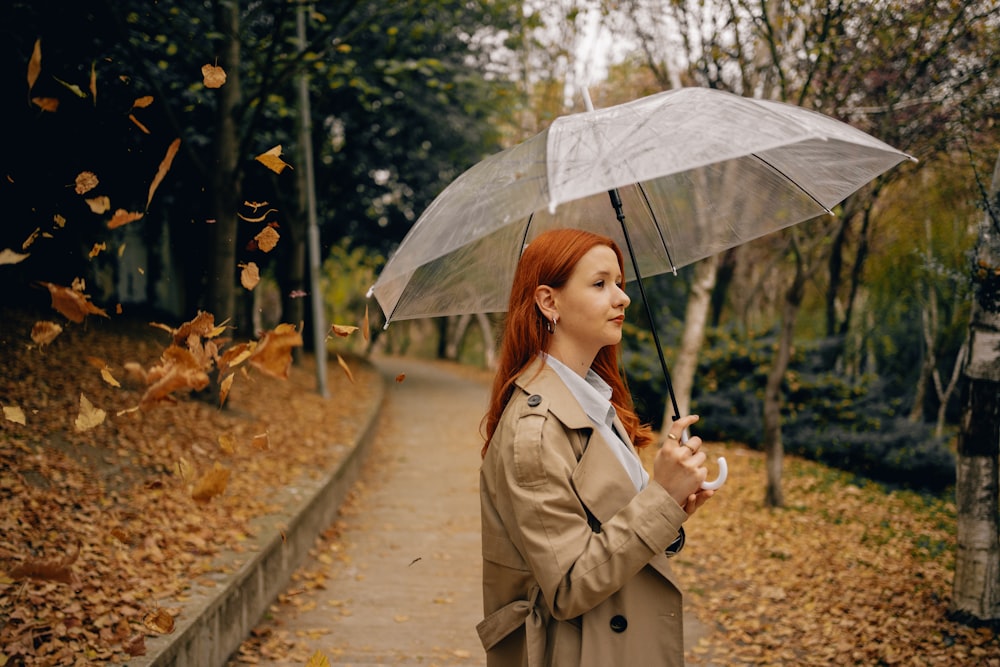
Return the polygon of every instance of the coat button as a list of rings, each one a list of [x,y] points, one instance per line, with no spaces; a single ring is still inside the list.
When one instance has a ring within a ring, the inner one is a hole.
[[[619,633],[624,632],[627,627],[627,620],[624,616],[620,615],[615,615],[610,621],[610,627],[614,632]]]
[[[542,399],[541,395],[533,394],[527,400],[527,404],[531,407],[537,407],[541,403]]]

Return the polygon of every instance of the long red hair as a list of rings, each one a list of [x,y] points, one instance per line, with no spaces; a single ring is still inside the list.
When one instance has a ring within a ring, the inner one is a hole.
[[[514,381],[539,354],[548,350],[551,336],[546,329],[546,321],[535,302],[535,290],[540,284],[562,289],[579,260],[594,247],[603,245],[611,248],[617,256],[619,267],[624,277],[623,255],[615,242],[610,238],[578,229],[557,229],[540,234],[525,249],[515,271],[489,406],[483,421],[485,442],[481,451],[485,455],[503,412],[515,389]],[[612,389],[611,401],[633,444],[638,448],[648,445],[653,439],[651,427],[641,422],[634,409],[633,401],[620,368],[621,344],[601,348],[591,367]]]

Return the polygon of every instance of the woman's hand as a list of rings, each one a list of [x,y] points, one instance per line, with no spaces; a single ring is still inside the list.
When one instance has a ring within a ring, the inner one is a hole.
[[[683,435],[689,427],[698,421],[698,415],[692,415],[676,420],[671,424],[664,441],[653,461],[653,479],[661,485],[690,516],[715,492],[699,488],[707,477],[706,456],[701,450],[702,441],[698,436],[689,437],[686,442],[682,442]]]

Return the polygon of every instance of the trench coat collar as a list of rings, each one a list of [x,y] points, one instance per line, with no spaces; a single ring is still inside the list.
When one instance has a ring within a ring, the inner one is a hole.
[[[599,522],[603,524],[629,503],[636,493],[634,483],[611,449],[611,445],[603,440],[575,397],[555,371],[540,358],[533,361],[516,380],[517,386],[530,395],[539,395],[546,402],[548,411],[570,430],[585,431],[582,455],[578,453],[579,462],[572,475],[573,484],[580,498]],[[634,447],[628,438],[625,427],[616,415],[614,421],[615,428],[634,452]],[[588,446],[595,440],[597,446]]]

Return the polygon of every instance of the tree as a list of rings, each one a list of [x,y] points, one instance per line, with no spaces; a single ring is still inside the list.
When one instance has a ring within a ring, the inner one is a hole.
[[[966,380],[958,448],[956,496],[958,549],[953,590],[952,612],[959,618],[981,621],[1000,621],[1000,156],[998,156],[988,193],[984,197],[985,204],[971,276],[975,289],[975,299],[969,333],[969,355],[962,374]]]

